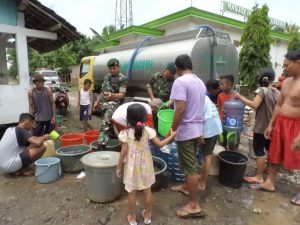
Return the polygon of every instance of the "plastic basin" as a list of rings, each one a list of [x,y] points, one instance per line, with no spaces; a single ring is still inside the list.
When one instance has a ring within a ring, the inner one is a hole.
[[[82,157],[90,152],[90,146],[86,145],[73,145],[71,146],[63,147],[57,150],[56,153],[61,160],[62,170],[65,172],[73,173],[81,171],[84,169],[81,160]]]
[[[64,147],[74,145],[78,145],[83,144],[83,140],[84,138],[83,134],[79,133],[71,133],[69,134],[65,134],[60,137],[61,145],[61,147]]]

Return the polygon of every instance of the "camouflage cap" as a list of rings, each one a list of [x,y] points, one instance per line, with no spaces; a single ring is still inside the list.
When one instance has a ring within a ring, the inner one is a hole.
[[[115,66],[119,66],[119,60],[115,58],[111,58],[107,63],[107,67]]]
[[[36,74],[35,76],[34,74],[33,81],[33,82],[40,81],[45,81],[44,76],[40,74]]]
[[[177,73],[176,72],[176,67],[174,62],[171,62],[167,64],[166,69],[167,69],[173,74]]]

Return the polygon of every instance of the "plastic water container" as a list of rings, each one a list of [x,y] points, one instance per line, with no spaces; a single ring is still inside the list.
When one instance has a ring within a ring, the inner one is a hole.
[[[232,99],[228,101],[225,101],[223,108],[223,112],[222,125],[224,130],[228,131],[232,131],[241,132],[243,129],[243,125],[244,109],[245,105],[240,101],[235,99]]]
[[[55,146],[54,142],[52,141],[54,140],[48,140],[44,142],[45,148],[46,146],[46,150],[45,152],[42,156],[42,158],[48,157],[52,157],[56,155]]]
[[[170,144],[171,146],[171,150],[169,158],[168,163],[171,169],[171,179],[176,182],[180,183],[184,183],[185,181],[185,175],[180,169],[178,155],[177,149],[177,145],[175,141],[174,141]]]

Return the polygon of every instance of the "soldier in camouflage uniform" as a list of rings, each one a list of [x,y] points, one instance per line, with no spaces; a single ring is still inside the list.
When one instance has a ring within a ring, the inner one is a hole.
[[[120,73],[119,62],[117,59],[113,58],[108,61],[107,65],[109,72],[104,78],[102,85],[102,91],[100,95],[95,104],[94,109],[98,106],[99,102],[101,102],[101,109],[104,114],[103,115],[102,122],[100,128],[100,135],[97,141],[103,144],[107,142],[109,138],[113,133],[111,119],[112,121],[112,116],[114,112],[120,104],[125,97],[127,85],[126,77]]]
[[[157,98],[165,102],[169,101],[169,104],[171,104],[171,100],[170,102],[169,99],[171,92],[172,87],[174,80],[174,76],[176,72],[176,70],[175,63],[171,62],[167,64],[167,66],[163,72],[159,72],[154,74],[147,85],[147,91],[149,96],[151,100]],[[155,129],[159,128],[158,127],[158,124],[157,111],[153,111],[152,113],[153,121]]]
[[[168,101],[170,96],[171,91],[174,80],[174,76],[176,72],[176,70],[175,63],[168,63],[166,69],[162,72],[157,73],[152,76],[148,84],[147,85],[147,90],[148,94],[151,99],[151,100],[155,98],[159,98],[164,102]]]

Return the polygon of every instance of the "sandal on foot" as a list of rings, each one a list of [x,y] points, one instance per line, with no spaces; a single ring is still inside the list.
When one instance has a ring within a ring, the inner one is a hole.
[[[150,214],[149,212],[150,218],[146,218],[146,212],[148,211],[144,210],[142,212],[142,216],[144,220],[144,224],[151,224],[152,220],[151,222],[151,212]]]
[[[295,205],[300,206],[300,193],[298,193],[291,201],[291,203]]]
[[[178,192],[179,192],[187,196],[189,196],[189,192],[186,190],[184,190],[182,185],[177,185],[179,186],[173,186],[171,187],[171,191]]]
[[[195,217],[199,218],[203,218],[207,215],[201,210],[194,212],[186,208],[182,208],[178,210],[177,209],[176,215],[180,218],[195,218]]]
[[[132,216],[129,214],[127,217],[127,219],[130,225],[137,225],[137,222],[132,220]]]
[[[248,183],[251,184],[260,184],[264,182],[262,181],[258,181],[256,180],[252,177],[243,177],[243,180]]]

